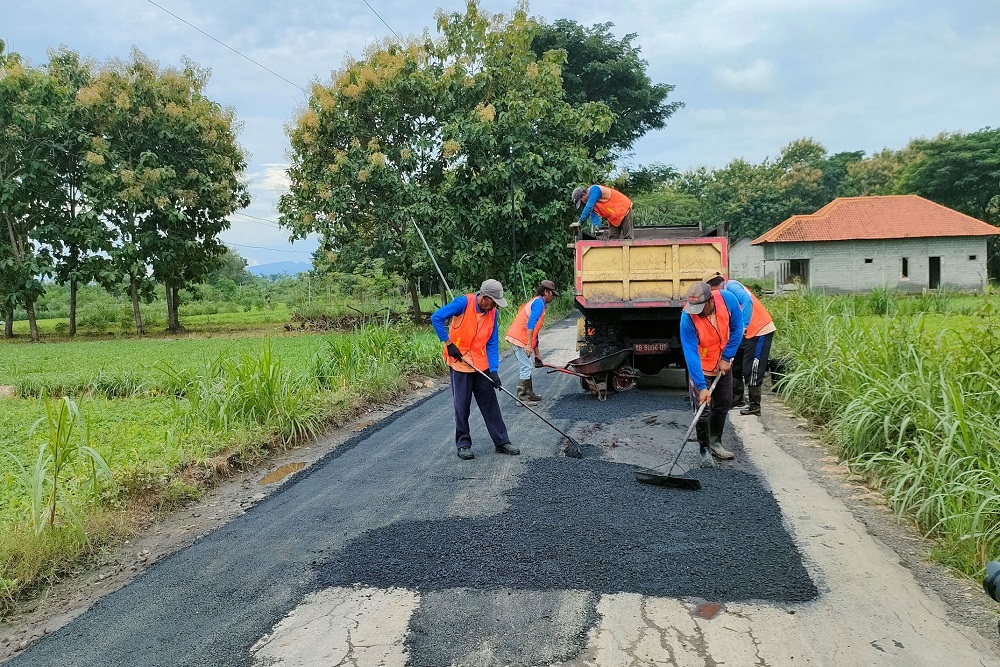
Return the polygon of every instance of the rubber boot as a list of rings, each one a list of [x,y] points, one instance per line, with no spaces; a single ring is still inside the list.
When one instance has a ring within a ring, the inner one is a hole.
[[[749,400],[749,404],[738,412],[742,415],[754,415],[759,416],[761,413],[761,386],[748,386]]]
[[[517,388],[517,398],[526,403],[530,401],[529,400],[527,394],[527,380],[519,380]]]
[[[534,393],[533,388],[533,380],[530,378],[525,381],[526,383],[526,395],[529,401],[536,403],[541,401],[542,397]]]
[[[744,391],[744,381],[742,377],[738,378],[734,377],[733,384],[733,407],[741,407],[745,404]]]
[[[708,421],[698,421],[696,424],[696,433],[700,448],[700,466],[704,468],[714,467],[715,464],[710,449],[710,438],[709,425]]]
[[[722,446],[722,437],[726,421],[727,414],[712,414],[709,419],[710,432],[709,445],[711,454],[720,459],[729,460],[734,458],[734,454]]]

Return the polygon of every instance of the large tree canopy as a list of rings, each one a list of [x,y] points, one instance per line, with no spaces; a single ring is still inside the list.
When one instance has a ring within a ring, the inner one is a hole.
[[[534,36],[532,47],[539,59],[552,50],[564,50],[567,60],[562,69],[563,86],[567,100],[574,105],[598,102],[605,104],[616,117],[608,132],[592,138],[589,143],[593,155],[600,155],[600,151],[606,150],[616,157],[630,150],[636,140],[650,130],[664,128],[667,119],[684,104],[666,101],[674,86],[663,83],[653,84],[647,73],[648,62],[641,58],[639,47],[633,43],[637,36],[634,32],[618,40],[611,31],[612,23],[597,24],[588,28],[568,19],[560,19],[551,24],[543,24]]]
[[[336,268],[350,272],[380,257],[386,270],[409,279],[416,309],[415,279],[434,273],[413,224],[423,229],[449,279],[461,287],[477,286],[484,277],[511,278],[520,254],[530,253],[532,265],[557,280],[567,280],[570,268],[564,250],[569,189],[592,176],[595,169],[588,155],[587,142],[609,131],[613,117],[604,104],[571,105],[564,99],[560,76],[564,55],[556,50],[538,58],[530,48],[537,26],[521,8],[509,16],[488,14],[471,1],[464,13],[438,13],[438,39],[427,37],[404,44],[375,44],[360,61],[350,63],[327,84],[315,84],[307,106],[290,130],[292,149],[289,192],[280,200],[281,219],[297,238],[318,231],[328,249],[336,252]]]

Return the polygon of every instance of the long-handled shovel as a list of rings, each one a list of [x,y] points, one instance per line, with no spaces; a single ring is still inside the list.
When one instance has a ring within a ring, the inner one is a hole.
[[[550,422],[511,392],[505,388],[501,386],[500,390],[507,394],[530,412],[540,419],[553,429],[562,435],[567,441],[565,452],[568,457],[581,459],[583,455],[580,443],[575,440]],[[461,360],[492,383],[492,379],[489,375],[475,367],[463,358]]]
[[[656,469],[665,466],[666,462],[652,468],[636,470],[634,474],[637,481],[642,483],[691,490],[697,490],[701,488],[701,484],[698,479],[680,476],[672,476],[671,472],[676,465],[700,417],[708,403],[707,402],[700,405],[683,439],[679,450],[666,474],[656,471]],[[709,389],[710,393],[713,393],[722,375],[720,375],[715,377]]]

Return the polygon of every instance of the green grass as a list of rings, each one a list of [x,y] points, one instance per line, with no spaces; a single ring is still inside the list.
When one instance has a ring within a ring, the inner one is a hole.
[[[883,490],[896,512],[913,520],[939,544],[934,553],[939,560],[970,575],[979,575],[985,562],[1000,553],[1000,313],[997,297],[957,297],[940,294],[906,299],[879,292],[866,296],[826,298],[808,293],[767,302],[776,322],[775,355],[789,359],[790,367],[782,392],[787,403],[826,426],[826,435],[851,466]]]

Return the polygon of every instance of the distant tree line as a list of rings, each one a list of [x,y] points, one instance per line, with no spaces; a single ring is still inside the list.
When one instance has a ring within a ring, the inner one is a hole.
[[[1000,129],[985,128],[971,133],[945,133],[930,139],[916,138],[899,150],[886,149],[867,157],[863,151],[829,154],[823,145],[806,137],[784,147],[776,159],[767,158],[757,165],[739,158],[719,169],[701,168],[678,173],[662,165],[649,165],[619,175],[618,186],[633,194],[641,218],[664,224],[700,224],[703,229],[725,228],[732,243],[744,238],[754,238],[795,214],[811,214],[837,197],[901,194],[915,194],[1000,227]],[[1000,245],[994,238],[989,243],[988,266],[991,278],[1000,278]]]
[[[246,157],[236,138],[238,127],[234,114],[203,94],[210,73],[187,59],[180,68],[163,68],[136,50],[128,61],[112,60],[99,66],[64,48],[52,52],[48,64],[34,68],[15,53],[7,53],[0,41],[0,305],[5,322],[5,335],[11,337],[15,308],[25,309],[33,341],[39,339],[33,306],[51,279],[70,288],[69,335],[76,332],[76,300],[78,287],[94,282],[109,291],[127,293],[132,304],[137,334],[145,332],[139,302],[149,302],[158,283],[166,296],[168,330],[179,330],[178,291],[202,280],[219,265],[224,248],[217,236],[230,225],[226,217],[249,204],[248,188],[241,179],[246,170]]]

